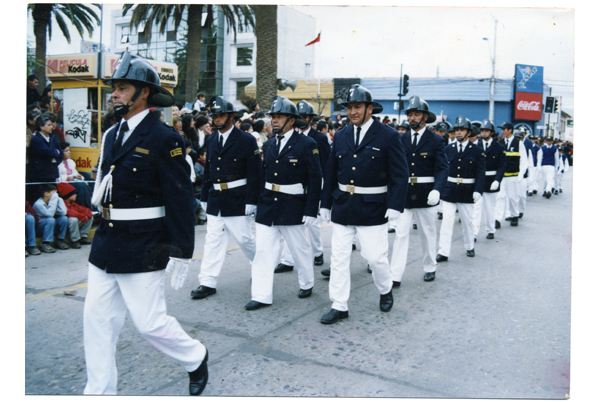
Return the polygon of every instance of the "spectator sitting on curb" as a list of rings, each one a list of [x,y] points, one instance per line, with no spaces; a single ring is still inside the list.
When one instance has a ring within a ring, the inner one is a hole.
[[[25,247],[26,251],[26,257],[29,255],[39,255],[40,253],[39,249],[36,246],[36,233],[37,217],[34,210],[26,200],[25,205],[25,223],[26,245]]]
[[[63,250],[70,249],[65,239],[68,223],[68,219],[66,215],[67,210],[64,201],[58,197],[56,185],[52,184],[44,184],[40,186],[41,197],[34,203],[33,208],[38,218],[39,222],[36,229],[37,234],[42,236],[42,242],[40,246],[41,251],[47,253],[52,253],[56,251],[50,244],[56,234],[57,238],[56,247]]]
[[[62,182],[57,184],[58,191],[64,201],[67,210],[66,215],[68,218],[68,229],[72,248],[77,249],[81,248],[81,245],[88,245],[92,242],[87,238],[93,222],[93,215],[90,209],[77,204],[75,201],[77,197],[76,190],[70,183]]]
[[[76,168],[76,163],[71,158],[71,153],[68,142],[61,142],[60,145],[63,150],[63,161],[58,165],[59,177],[60,182],[69,182],[76,190],[79,204],[87,208],[92,208],[91,197],[91,190],[89,185],[83,180],[91,180],[91,174],[87,172],[78,172]]]

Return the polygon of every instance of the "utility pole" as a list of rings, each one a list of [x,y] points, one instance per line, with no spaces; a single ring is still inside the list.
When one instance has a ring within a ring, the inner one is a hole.
[[[494,108],[495,86],[495,75],[496,53],[497,26],[498,20],[494,18],[494,43],[493,47],[492,68],[491,84],[490,91],[489,117],[490,121],[494,122]]]
[[[403,64],[401,64],[400,78],[399,87],[399,92],[398,97],[399,95],[398,110],[398,124],[400,123],[400,119],[402,106],[402,100],[401,102],[402,94],[402,86],[403,68]]]

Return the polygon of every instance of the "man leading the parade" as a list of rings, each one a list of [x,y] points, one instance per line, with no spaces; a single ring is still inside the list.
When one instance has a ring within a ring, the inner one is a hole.
[[[321,318],[321,323],[330,324],[349,317],[348,301],[350,296],[350,263],[353,239],[356,234],[361,246],[360,253],[369,263],[375,285],[380,296],[379,307],[382,312],[389,312],[393,306],[392,279],[388,258],[387,222],[399,218],[404,208],[408,175],[406,159],[397,131],[372,118],[372,114],[382,112],[382,106],[373,101],[371,93],[361,85],[353,84],[342,105],[346,107],[351,124],[336,132],[329,160],[326,168],[321,203],[321,215],[325,221],[333,221],[329,292],[333,308]]]
[[[125,52],[118,61],[111,79],[104,81],[112,87],[115,112],[123,118],[103,135],[93,202],[101,208],[102,219],[94,237],[89,258],[88,288],[84,309],[84,345],[88,379],[84,394],[117,394],[116,344],[128,311],[136,328],[148,343],[183,366],[189,374],[189,394],[199,395],[206,385],[208,378],[208,351],[204,345],[187,334],[176,319],[167,315],[164,291],[165,270],[172,273],[171,286],[177,290],[184,284],[194,247],[194,196],[184,149],[184,142],[180,135],[166,126],[149,111],[149,106],[168,107],[174,104],[174,97],[161,87],[159,77],[154,68],[145,60]]]

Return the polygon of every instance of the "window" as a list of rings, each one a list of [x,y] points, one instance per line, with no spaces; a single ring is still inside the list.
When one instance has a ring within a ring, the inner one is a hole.
[[[238,47],[237,50],[237,66],[251,66],[252,64],[252,47]]]
[[[245,87],[251,83],[251,81],[238,81],[236,84],[236,99],[239,100],[241,95],[245,92]]]
[[[121,29],[121,39],[120,43],[129,43],[129,27],[127,26],[123,26]]]

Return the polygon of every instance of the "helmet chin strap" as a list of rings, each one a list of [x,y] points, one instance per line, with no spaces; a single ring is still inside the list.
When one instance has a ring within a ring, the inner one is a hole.
[[[130,108],[134,103],[137,99],[141,93],[142,88],[140,87],[141,88],[136,88],[136,90],[134,94],[130,100],[125,105],[119,106],[113,109],[116,115],[122,117],[127,114],[129,113]]]
[[[303,119],[301,119],[307,122],[307,124],[301,127],[297,127],[301,130],[304,130],[305,128],[309,127],[312,122],[313,118],[311,116],[310,121]],[[286,123],[287,125],[287,122]]]

